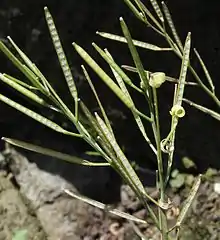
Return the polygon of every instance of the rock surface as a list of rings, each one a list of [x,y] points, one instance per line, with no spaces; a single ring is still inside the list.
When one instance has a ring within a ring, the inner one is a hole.
[[[20,193],[26,201],[27,206],[36,216],[46,235],[48,240],[61,240],[80,239],[80,229],[84,226],[87,221],[88,206],[82,202],[68,196],[63,192],[63,188],[66,188],[76,192],[76,189],[70,184],[59,176],[53,175],[39,169],[35,163],[31,163],[22,155],[17,152],[13,149],[8,149],[10,152],[7,158],[9,162],[9,167],[19,188]],[[15,200],[12,200],[16,202],[15,198],[11,198]],[[19,205],[20,202],[16,203]]]
[[[0,220],[1,218],[0,227],[0,240],[11,240],[15,233],[19,230],[27,230],[28,234],[28,239],[33,240],[47,240],[46,235],[42,228],[39,220],[33,215],[31,215],[28,206],[25,206],[24,199],[19,191],[12,183],[7,177],[7,173],[2,171],[0,173]]]

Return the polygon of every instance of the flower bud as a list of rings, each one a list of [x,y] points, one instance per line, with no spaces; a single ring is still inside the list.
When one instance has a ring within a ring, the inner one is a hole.
[[[174,105],[171,110],[170,113],[172,116],[177,116],[175,117],[181,118],[185,115],[185,111],[183,107],[179,105]]]
[[[156,72],[152,74],[151,75],[149,81],[149,85],[154,88],[158,88],[160,87],[162,83],[164,83],[166,79],[165,77],[165,73],[161,72]]]

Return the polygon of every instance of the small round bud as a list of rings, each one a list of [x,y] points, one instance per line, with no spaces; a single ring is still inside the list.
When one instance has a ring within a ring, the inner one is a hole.
[[[181,118],[185,115],[185,111],[183,107],[179,105],[174,105],[171,110],[170,113],[172,116],[177,116],[175,117]]]
[[[163,83],[165,82],[166,78],[165,73],[161,72],[156,72],[152,74],[151,75],[149,81],[149,85],[154,88],[159,88],[162,84]]]

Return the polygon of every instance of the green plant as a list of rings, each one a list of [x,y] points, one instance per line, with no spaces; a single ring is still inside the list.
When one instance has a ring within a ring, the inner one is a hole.
[[[184,98],[184,90],[186,85],[196,85],[202,88],[213,100],[220,107],[220,102],[216,95],[213,82],[204,63],[196,50],[194,51],[204,71],[209,87],[204,84],[190,63],[191,33],[187,35],[184,46],[179,38],[167,6],[162,1],[162,7],[154,0],[150,0],[154,12],[150,11],[140,0],[125,0],[125,2],[137,18],[148,27],[166,39],[169,47],[163,48],[141,41],[133,40],[130,32],[124,20],[120,18],[123,36],[102,32],[97,32],[100,36],[127,44],[135,66],[119,66],[115,61],[107,49],[102,50],[97,44],[93,43],[94,48],[109,65],[112,71],[113,76],[108,75],[83,48],[73,42],[73,47],[80,56],[131,112],[140,131],[154,154],[158,164],[157,179],[157,187],[160,194],[159,199],[153,199],[146,191],[129,161],[118,144],[108,117],[95,89],[86,68],[82,65],[82,70],[88,82],[100,108],[100,114],[91,112],[86,105],[80,98],[56,29],[52,17],[47,8],[44,9],[47,23],[60,64],[75,105],[74,111],[71,111],[58,95],[44,75],[14,42],[10,37],[8,38],[20,57],[15,56],[4,43],[0,41],[0,49],[25,76],[29,80],[29,84],[7,74],[0,74],[0,79],[21,93],[32,101],[63,115],[73,123],[77,132],[66,130],[51,120],[0,94],[0,100],[37,121],[58,132],[85,140],[106,162],[101,163],[92,162],[28,143],[13,139],[5,138],[2,139],[13,145],[44,154],[56,157],[66,161],[87,166],[110,166],[115,169],[125,182],[130,186],[149,213],[156,226],[161,233],[162,239],[171,239],[171,232],[176,229],[176,239],[178,239],[180,227],[197,192],[201,181],[201,175],[195,180],[190,193],[182,207],[175,225],[168,230],[166,212],[173,204],[166,196],[165,192],[170,176],[173,162],[176,131],[180,118],[184,117],[185,111],[182,105],[184,101],[189,104],[219,120],[220,114]],[[137,48],[139,47],[153,51],[167,51],[174,52],[182,61],[179,78],[177,79],[167,76],[162,72],[152,73],[144,69]],[[158,89],[165,81],[174,83],[174,92],[173,105],[170,110],[171,120],[170,130],[165,138],[161,138],[160,123],[160,114],[158,104]],[[132,88],[146,100],[148,110],[145,114],[139,110],[131,96],[128,87]],[[74,197],[100,208],[105,209],[105,205],[64,189],[65,192]],[[114,209],[108,211],[132,221],[141,222],[145,221]],[[136,86],[125,70],[138,72],[141,86]],[[145,129],[143,121],[151,125],[154,139],[150,139]],[[186,77],[188,68],[197,82],[187,82]],[[90,125],[88,129],[79,115],[79,108]],[[150,203],[154,204],[158,209],[158,213],[153,210]],[[171,29],[172,36],[168,35],[167,26]],[[167,168],[165,168],[165,161],[167,161]]]
[[[179,189],[184,186],[188,186],[191,187],[194,181],[194,176],[191,174],[184,173],[180,173],[178,169],[174,169],[171,173],[171,178],[169,182],[170,186],[175,190],[175,189]],[[192,160],[187,157],[183,157],[182,160],[183,166],[184,164],[185,169],[196,169],[196,165],[195,164]]]
[[[13,237],[12,240],[27,240],[27,235],[28,231],[26,230],[20,230],[16,231],[16,232]]]

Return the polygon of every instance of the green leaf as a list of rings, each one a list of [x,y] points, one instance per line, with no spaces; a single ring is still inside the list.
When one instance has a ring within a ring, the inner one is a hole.
[[[218,170],[212,168],[208,168],[204,175],[204,178],[205,176],[208,180],[209,179],[217,175],[218,175]]]
[[[179,173],[179,170],[178,169],[174,169],[171,174],[172,179],[173,178],[176,178]]]
[[[191,174],[186,174],[185,177],[185,185],[191,187],[192,187],[193,183],[194,183],[195,177]]]
[[[183,164],[186,169],[192,168],[196,168],[196,166],[194,162],[189,158],[187,157],[183,157],[182,160]]]
[[[184,184],[185,180],[185,175],[183,174],[178,173],[178,175],[174,178],[170,180],[170,186],[173,188],[177,188],[177,189],[181,188]]]
[[[57,158],[68,162],[92,167],[93,166],[109,166],[109,163],[99,163],[91,162],[87,160],[74,156],[73,156],[66,154],[50,149],[39,146],[22,141],[10,138],[7,138],[3,137],[2,140],[3,140],[10,144],[18,147],[45,155]]]

